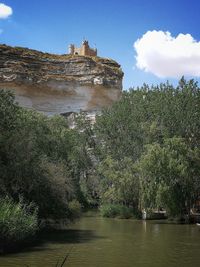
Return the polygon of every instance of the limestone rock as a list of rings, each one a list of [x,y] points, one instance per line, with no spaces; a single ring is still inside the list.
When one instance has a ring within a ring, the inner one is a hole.
[[[81,56],[73,55],[57,55],[45,53],[25,48],[16,47],[12,47],[4,45],[0,45],[0,88],[14,91],[17,101],[21,106],[34,109],[49,115],[54,114],[59,114],[73,112],[99,110],[103,107],[110,105],[119,98],[121,94],[123,73],[120,68],[119,64],[112,60],[98,57]]]

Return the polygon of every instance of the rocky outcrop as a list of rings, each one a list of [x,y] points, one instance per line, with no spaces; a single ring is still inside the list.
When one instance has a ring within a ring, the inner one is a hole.
[[[25,48],[12,47],[4,45],[0,45],[0,88],[14,91],[17,100],[21,106],[38,110],[47,114],[59,114],[73,112],[98,110],[106,106],[110,105],[120,97],[122,86],[123,73],[120,68],[119,64],[112,60],[98,57],[94,57],[71,55],[55,55],[41,52]]]

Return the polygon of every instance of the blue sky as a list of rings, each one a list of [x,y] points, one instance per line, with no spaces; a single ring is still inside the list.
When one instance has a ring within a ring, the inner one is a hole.
[[[200,1],[196,0],[126,0],[103,0],[99,1],[83,0],[70,1],[66,0],[36,0],[32,1],[22,0],[6,0],[1,2],[11,7],[14,13],[6,19],[0,19],[0,32],[3,31],[0,35],[0,43],[3,43],[14,46],[21,46],[48,52],[61,54],[66,53],[68,44],[73,43],[79,45],[84,37],[89,40],[90,44],[98,48],[99,56],[111,58],[120,63],[125,74],[124,79],[124,89],[134,86],[139,86],[145,83],[155,84],[169,80],[174,83],[177,83],[179,72],[174,79],[169,70],[165,76],[165,69],[160,76],[154,73],[160,73],[152,67],[155,62],[149,62],[150,55],[144,59],[143,69],[136,68],[136,51],[133,46],[137,39],[141,39],[145,35],[145,40],[149,40],[145,34],[149,31],[160,31],[164,32],[169,31],[175,39],[179,34],[190,34],[200,45],[200,21],[199,17],[200,5]],[[166,57],[163,55],[158,64],[161,64]],[[199,61],[194,64],[200,71]],[[195,70],[187,75],[192,78]],[[197,73],[194,78],[199,80],[199,73]],[[176,60],[171,63],[176,68]],[[181,54],[178,60],[182,60],[183,55]],[[200,51],[198,46],[195,53]],[[197,58],[194,53],[193,58]],[[188,66],[187,62],[183,64]],[[151,41],[151,35],[149,37]]]

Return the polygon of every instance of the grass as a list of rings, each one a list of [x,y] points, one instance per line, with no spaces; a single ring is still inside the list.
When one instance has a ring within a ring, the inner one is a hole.
[[[32,203],[28,205],[21,200],[17,203],[10,198],[6,197],[0,199],[0,247],[2,248],[19,243],[26,240],[31,237],[35,235],[38,230],[38,226],[37,209]]]

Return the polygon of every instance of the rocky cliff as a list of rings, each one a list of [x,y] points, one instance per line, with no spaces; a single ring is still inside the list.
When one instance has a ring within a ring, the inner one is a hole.
[[[21,106],[38,110],[47,114],[58,114],[72,112],[98,110],[105,106],[109,105],[120,97],[122,86],[123,73],[120,68],[119,64],[112,60],[97,57],[93,57],[69,55],[55,55],[41,52],[25,48],[13,47],[4,45],[0,45],[0,89],[6,89],[13,90],[17,100]]]

